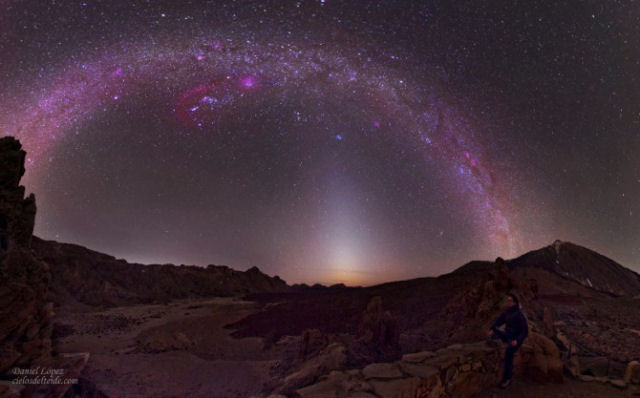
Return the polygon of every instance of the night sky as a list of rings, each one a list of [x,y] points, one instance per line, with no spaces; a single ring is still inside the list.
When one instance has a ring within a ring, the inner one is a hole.
[[[441,274],[474,259],[511,258],[561,239],[588,247],[640,272],[640,1],[360,1],[308,0],[238,1],[0,0],[0,134],[19,137],[28,153],[25,187],[37,196],[36,236],[74,243],[138,263],[223,264],[242,270],[255,266],[290,282],[363,284]]]

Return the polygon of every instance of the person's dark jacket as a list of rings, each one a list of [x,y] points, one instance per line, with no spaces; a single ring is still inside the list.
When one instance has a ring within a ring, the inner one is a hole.
[[[504,324],[505,326],[505,334],[509,340],[517,340],[519,346],[521,345],[528,334],[528,327],[526,318],[517,305],[513,306],[506,310],[495,320],[491,326],[491,330],[497,328]]]

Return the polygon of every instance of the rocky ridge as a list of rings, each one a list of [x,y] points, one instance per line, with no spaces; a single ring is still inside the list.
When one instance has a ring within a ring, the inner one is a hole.
[[[69,304],[109,307],[124,305],[154,303],[165,303],[176,299],[239,295],[262,292],[281,292],[289,289],[286,283],[277,276],[271,277],[263,273],[255,266],[244,272],[234,270],[226,266],[211,265],[205,267],[166,264],[162,265],[146,265],[131,263],[77,245],[44,240],[34,237],[33,242],[34,253],[41,260],[49,264],[52,276],[49,298],[58,305]]]

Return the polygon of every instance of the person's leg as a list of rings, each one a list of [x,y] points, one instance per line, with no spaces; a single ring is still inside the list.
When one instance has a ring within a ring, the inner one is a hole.
[[[505,349],[505,355],[504,370],[502,379],[503,381],[510,380],[513,376],[513,364],[514,354],[518,348],[510,345]]]

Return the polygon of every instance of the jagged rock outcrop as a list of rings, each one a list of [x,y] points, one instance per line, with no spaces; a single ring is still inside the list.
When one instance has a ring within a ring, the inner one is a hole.
[[[107,398],[87,380],[79,381],[89,358],[89,353],[60,354],[52,355],[52,330],[54,314],[54,304],[47,301],[52,276],[49,264],[34,253],[33,235],[36,210],[34,194],[24,197],[25,187],[18,185],[24,173],[25,153],[18,141],[11,137],[1,137],[0,142],[0,377],[9,382],[0,385],[0,396],[30,397],[35,396],[47,398],[59,397],[72,398]],[[67,380],[79,380],[74,384],[60,382],[63,378]],[[46,370],[58,371],[55,376]],[[32,380],[21,380],[26,377]]]
[[[371,299],[362,315],[362,319],[355,342],[350,348],[350,354],[354,363],[368,363],[380,361],[388,361],[399,358],[401,354],[399,339],[399,330],[397,318],[392,315],[390,311],[384,309],[382,303],[382,297],[376,296]]]
[[[25,187],[18,185],[25,172],[24,165],[26,153],[22,148],[20,142],[11,137],[1,137],[0,142],[0,233],[2,240],[1,250],[6,254],[11,246],[22,247],[29,247],[34,227],[36,210],[35,197],[32,193],[25,199]]]
[[[298,355],[300,360],[304,360],[315,355],[323,349],[329,344],[330,339],[328,335],[324,333],[317,329],[307,329],[302,333],[300,346]]]
[[[24,197],[25,189],[19,182],[25,171],[24,166],[25,154],[19,142],[11,137],[2,137],[0,141],[0,374],[4,374],[14,366],[30,366],[44,362],[51,356],[51,321],[53,314],[53,307],[45,301],[51,277],[48,265],[34,256],[31,247],[31,238],[34,226],[36,208],[34,194]]]

